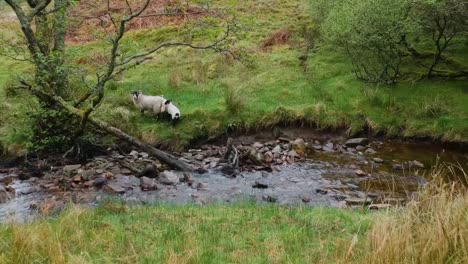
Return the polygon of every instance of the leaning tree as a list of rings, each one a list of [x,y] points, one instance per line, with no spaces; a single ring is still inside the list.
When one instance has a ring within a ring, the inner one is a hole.
[[[93,112],[97,111],[106,94],[106,84],[128,70],[141,64],[153,54],[166,47],[177,46],[182,46],[194,49],[209,49],[235,56],[226,48],[232,41],[232,33],[233,29],[232,16],[223,10],[204,7],[198,11],[201,15],[216,19],[217,34],[215,38],[204,43],[196,42],[192,40],[184,42],[177,41],[157,43],[153,46],[131,52],[122,47],[131,22],[140,19],[151,17],[184,16],[184,10],[180,8],[167,8],[157,11],[147,8],[159,0],[149,0],[131,1],[125,0],[87,1],[91,10],[94,4],[99,4],[102,9],[96,14],[92,13],[79,17],[84,20],[96,20],[101,28],[102,40],[108,42],[108,50],[100,56],[105,58],[103,63],[95,71],[93,75],[87,74],[82,74],[80,79],[82,84],[88,89],[79,96],[70,96],[70,89],[74,89],[70,82],[71,75],[75,66],[67,60],[67,43],[66,39],[70,21],[70,10],[81,1],[71,0],[29,0],[25,1],[4,0],[13,10],[20,25],[25,49],[15,46],[5,49],[4,54],[12,58],[29,61],[34,67],[34,71],[30,78],[23,76],[19,78],[19,84],[37,98],[42,108],[58,110],[66,113],[66,119],[51,119],[46,122],[69,122],[73,119],[78,121],[77,129],[69,136],[75,139],[81,136],[87,124],[91,125],[152,154],[161,161],[176,169],[187,171],[192,170],[190,166],[182,162],[170,154],[154,148],[101,120],[94,117]],[[124,6],[116,13],[115,3]],[[25,54],[21,54],[25,50]]]

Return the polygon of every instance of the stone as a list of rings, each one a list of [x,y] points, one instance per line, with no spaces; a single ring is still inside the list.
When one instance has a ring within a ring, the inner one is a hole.
[[[277,198],[273,196],[269,195],[266,195],[262,197],[262,201],[263,199],[264,201],[273,203],[277,202]]]
[[[359,205],[367,205],[371,204],[372,200],[371,199],[361,198],[349,198],[345,199],[346,203],[348,206]]]
[[[158,180],[160,183],[168,185],[174,185],[178,183],[179,182],[179,178],[174,172],[168,171],[164,171],[159,175]]]
[[[216,168],[218,164],[216,161],[211,161],[209,167],[211,169]]]
[[[147,177],[141,177],[140,180],[141,185],[141,189],[144,191],[149,191],[156,190],[157,188],[157,186],[155,180]]]
[[[314,191],[317,191],[315,192],[322,195],[326,195],[328,192],[328,190],[322,188],[318,188]]]
[[[252,163],[256,165],[260,165],[263,164],[263,155],[260,153],[255,149],[251,149],[249,153],[248,158]]]
[[[149,154],[145,152],[140,152],[139,155],[144,159],[145,159],[149,158]]]
[[[185,172],[183,174],[183,182],[187,183],[190,187],[194,182],[194,179],[192,175],[192,174]]]
[[[204,183],[201,182],[197,184],[196,189],[201,190],[206,190],[207,186],[207,185],[208,184]]]
[[[76,183],[80,183],[85,179],[81,176],[83,175],[77,175],[72,178],[72,182]]]
[[[377,163],[382,163],[385,161],[383,159],[379,158],[374,158],[373,161]]]
[[[279,145],[278,145],[274,147],[271,152],[274,154],[281,154],[282,150],[281,146]]]
[[[358,146],[357,145],[355,149],[357,150],[355,151],[362,151],[366,149],[364,146],[359,145]]]
[[[322,150],[323,149],[321,145],[314,145],[313,148],[315,150]]]
[[[375,154],[378,152],[374,150],[375,149],[369,148],[365,151],[365,153],[369,154],[373,155],[371,154]]]
[[[13,182],[13,177],[9,175],[4,175],[6,176],[0,176],[0,183],[6,185],[11,184],[9,183]]]
[[[83,185],[85,188],[89,188],[93,186],[95,183],[95,181],[94,180],[90,180],[85,182],[84,181]]]
[[[72,165],[67,165],[63,167],[63,171],[68,173],[74,171],[79,170],[77,169],[81,168],[81,164],[76,164]]]
[[[195,159],[199,161],[203,161],[205,157],[204,156],[203,154],[198,154],[194,156],[194,160]]]
[[[98,187],[99,188],[103,187],[106,183],[107,185],[107,179],[104,177],[99,177],[95,179],[94,182],[94,186]]]
[[[296,152],[295,150],[292,150],[288,152],[288,157],[292,158],[299,157],[299,156]]]
[[[264,145],[263,144],[259,142],[255,142],[253,145],[253,147],[254,147],[258,149],[263,148]]]
[[[406,203],[406,199],[402,198],[397,198],[387,197],[389,198],[385,198],[382,203],[386,204],[397,205],[404,205]]]
[[[424,164],[416,160],[413,160],[412,163],[413,166],[416,167],[421,168],[421,169],[425,168]]]
[[[333,150],[334,146],[335,145],[331,142],[330,142],[326,144],[325,143],[325,147],[329,149]]]
[[[391,208],[391,205],[389,204],[371,204],[370,206],[369,204],[369,209],[372,210],[383,210]]]
[[[14,192],[10,192],[2,185],[0,185],[0,204],[3,203],[7,202],[15,196],[15,194]]]
[[[367,145],[369,142],[370,141],[366,138],[351,138],[353,139],[348,139],[345,143],[346,147],[357,147],[359,145]]]
[[[355,174],[358,176],[362,177],[367,175],[367,173],[361,170],[355,170]]]
[[[129,169],[125,168],[122,168],[121,171],[121,173],[127,175],[132,174],[132,173]]]
[[[264,157],[264,161],[267,163],[269,163],[273,162],[274,158],[274,156],[272,152],[268,151],[269,152],[265,152],[264,156],[262,157]]]
[[[311,198],[309,197],[303,197],[302,200],[304,203],[309,203],[311,200]]]
[[[255,181],[254,185],[252,185],[253,188],[264,189],[268,188],[270,186],[265,182],[259,181]]]
[[[109,193],[117,194],[121,194],[125,193],[125,189],[117,183],[115,182],[109,182],[105,187],[105,191]]]
[[[137,159],[139,154],[136,150],[132,150],[129,155],[133,157],[135,159]]]
[[[403,164],[393,164],[392,166],[393,170],[404,170],[404,168]]]
[[[291,142],[292,150],[296,152],[297,154],[297,155],[301,156],[301,157],[305,155],[306,149],[306,145],[305,141],[301,138],[299,138]]]

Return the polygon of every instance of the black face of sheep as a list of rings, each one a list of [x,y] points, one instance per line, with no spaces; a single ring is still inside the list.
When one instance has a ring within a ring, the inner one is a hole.
[[[136,101],[140,95],[141,94],[143,93],[140,91],[132,91],[131,94]]]

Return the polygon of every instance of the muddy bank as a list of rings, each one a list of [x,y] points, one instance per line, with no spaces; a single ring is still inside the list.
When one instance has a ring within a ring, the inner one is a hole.
[[[274,140],[268,132],[234,138],[233,143],[239,153],[239,167],[230,167],[226,157],[227,147],[219,144],[206,144],[177,155],[199,169],[197,173],[185,174],[171,171],[146,153],[134,151],[123,153],[111,148],[106,154],[89,159],[79,164],[53,165],[46,160],[30,161],[35,169],[27,170],[17,167],[0,170],[0,221],[22,221],[36,215],[49,215],[58,212],[68,203],[73,203],[94,206],[108,197],[118,197],[132,204],[144,204],[156,202],[181,204],[186,203],[205,204],[213,202],[231,203],[241,200],[254,200],[260,203],[275,203],[283,205],[330,206],[337,207],[369,205],[373,208],[384,208],[407,201],[417,189],[425,184],[432,165],[439,159],[466,166],[468,159],[466,152],[447,149],[440,145],[371,140],[364,138],[347,139],[343,137],[318,134],[307,130],[293,129],[284,132]]]

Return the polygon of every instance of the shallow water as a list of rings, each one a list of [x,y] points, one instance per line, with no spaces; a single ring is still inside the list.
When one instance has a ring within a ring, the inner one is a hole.
[[[37,179],[25,181],[15,180],[10,186],[16,190],[15,197],[0,205],[0,222],[14,221],[18,222],[27,221],[38,215],[50,215],[58,211],[70,202],[83,205],[95,206],[108,197],[117,197],[131,204],[165,203],[184,204],[230,203],[243,200],[251,200],[261,203],[274,203],[282,205],[296,205],[342,207],[346,205],[343,200],[351,198],[380,197],[392,198],[399,197],[407,198],[415,191],[426,183],[429,178],[431,169],[437,162],[445,162],[459,165],[464,168],[468,168],[468,154],[465,149],[448,147],[442,145],[422,143],[406,143],[386,141],[371,145],[378,153],[370,155],[364,153],[314,152],[309,155],[307,160],[291,164],[280,166],[281,170],[269,173],[260,171],[242,172],[237,178],[228,178],[216,169],[203,174],[193,174],[195,183],[191,186],[183,182],[173,186],[162,185],[158,191],[142,191],[138,185],[139,180],[132,176],[123,176],[113,181],[126,185],[127,191],[121,195],[111,195],[102,190],[93,188],[51,192],[40,188]],[[415,168],[400,170],[394,170],[392,165],[415,160],[423,163],[426,168]],[[372,161],[377,157],[386,160],[381,164]],[[364,176],[356,176],[356,169],[366,172]]]

